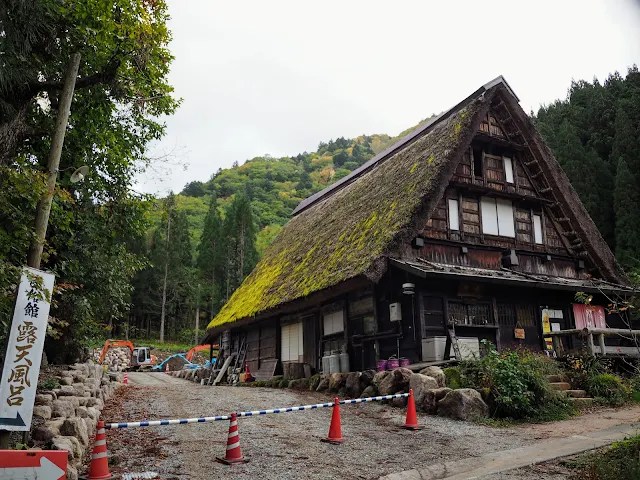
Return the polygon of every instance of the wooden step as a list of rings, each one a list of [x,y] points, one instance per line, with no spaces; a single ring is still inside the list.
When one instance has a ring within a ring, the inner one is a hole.
[[[587,393],[585,390],[573,389],[568,389],[570,390],[566,390],[566,393],[569,397],[574,398],[587,398]]]
[[[569,399],[573,404],[575,407],[579,408],[583,408],[592,406],[594,403],[594,399],[589,397],[583,398],[581,398],[569,397]]]
[[[550,383],[563,382],[564,378],[560,375],[547,375],[546,377],[547,379]]]
[[[552,389],[560,391],[567,391],[571,389],[571,385],[569,383],[565,382],[550,382],[550,385]]]

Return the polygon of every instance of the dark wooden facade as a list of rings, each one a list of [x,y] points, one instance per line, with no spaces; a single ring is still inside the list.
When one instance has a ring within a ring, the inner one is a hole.
[[[391,258],[424,264],[424,269],[390,267],[378,282],[366,282],[353,289],[340,285],[323,292],[322,296],[310,297],[245,326],[232,326],[232,351],[246,338],[248,363],[253,372],[274,361],[306,363],[312,371],[320,371],[323,353],[345,349],[349,354],[351,371],[375,368],[377,361],[396,355],[407,358],[413,363],[425,360],[425,340],[445,337],[452,326],[459,337],[491,341],[500,348],[524,347],[540,350],[548,349],[543,337],[542,309],[555,311],[553,322],[563,330],[574,327],[572,304],[581,282],[597,272],[595,265],[590,264],[585,249],[546,182],[542,169],[527,147],[524,135],[517,129],[504,104],[498,99],[481,122],[477,133],[462,157],[438,205],[415,238],[401,246]],[[390,304],[401,305],[401,321],[390,321]],[[403,292],[403,283],[415,284],[414,295]],[[515,281],[514,277],[537,280],[527,283]],[[606,302],[595,290],[595,302]],[[553,278],[573,281],[563,286]]]

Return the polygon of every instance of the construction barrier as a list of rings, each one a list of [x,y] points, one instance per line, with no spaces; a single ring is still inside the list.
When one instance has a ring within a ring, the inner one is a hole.
[[[135,422],[117,423],[109,423],[105,424],[105,428],[110,429],[116,429],[142,427],[147,427],[184,424],[212,422],[214,421],[229,420],[231,416],[217,416],[213,417],[207,417],[184,419],[177,419]],[[325,403],[263,410],[240,412],[236,412],[236,417],[244,417],[293,412],[333,407],[336,404],[333,402]],[[337,403],[342,404],[352,404],[377,401],[389,400],[399,398],[406,398],[411,395],[408,393],[369,397],[347,400],[342,400]]]

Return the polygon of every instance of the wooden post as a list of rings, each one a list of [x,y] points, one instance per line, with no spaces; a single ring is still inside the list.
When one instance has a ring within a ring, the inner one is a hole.
[[[590,332],[587,335],[587,348],[589,356],[595,357],[595,348],[594,343],[593,334],[594,333]]]
[[[553,334],[552,338],[553,348],[558,358],[563,358],[564,354],[563,346],[561,337]]]
[[[598,336],[599,344],[601,351],[601,356],[605,356],[606,354],[605,335],[604,333],[600,333]]]
[[[39,269],[42,255],[56,182],[62,149],[70,112],[70,108],[76,81],[80,60],[80,53],[74,53],[71,58],[68,66],[60,99],[55,128],[48,159],[48,168],[47,189],[37,204],[35,227],[36,236],[31,243],[28,255],[27,266]]]

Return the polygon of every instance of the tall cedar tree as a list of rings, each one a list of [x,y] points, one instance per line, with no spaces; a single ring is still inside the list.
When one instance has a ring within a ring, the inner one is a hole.
[[[217,206],[217,199],[214,193],[211,198],[208,212],[205,219],[203,231],[198,248],[198,252],[197,265],[200,273],[207,284],[205,298],[209,298],[210,317],[213,318],[217,310],[221,299],[221,290],[224,274],[224,269],[222,264],[224,244],[223,233],[223,222]]]
[[[635,268],[640,267],[640,235],[638,235],[638,229],[640,225],[640,195],[637,182],[630,170],[624,158],[620,157],[617,170],[614,194],[614,200],[616,216],[616,256],[621,264],[627,268]]]

